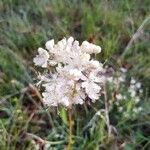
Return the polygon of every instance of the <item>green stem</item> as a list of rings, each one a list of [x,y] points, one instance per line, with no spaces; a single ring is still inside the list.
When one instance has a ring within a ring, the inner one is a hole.
[[[73,128],[72,123],[72,109],[70,108],[68,108],[68,124],[69,130],[68,141],[67,150],[72,150],[72,146],[73,142],[72,137],[72,126]]]

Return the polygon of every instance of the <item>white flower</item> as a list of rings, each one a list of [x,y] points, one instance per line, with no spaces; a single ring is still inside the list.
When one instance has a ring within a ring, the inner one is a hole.
[[[43,101],[46,105],[51,106],[57,106],[58,105],[57,102],[53,97],[51,93],[47,92],[43,92],[42,94],[43,98]]]
[[[134,113],[138,113],[138,109],[136,108],[134,108],[133,111]]]
[[[83,41],[83,43],[81,45],[81,49],[84,53],[85,52],[89,54],[96,53],[96,54],[101,52],[101,47],[88,42],[89,41]]]
[[[141,83],[139,82],[138,81],[135,85],[137,89],[140,89],[141,87]]]
[[[90,64],[93,68],[97,68],[100,67],[100,63],[99,62],[95,60],[91,60],[90,63]]]
[[[53,60],[49,60],[48,64],[51,66],[55,66],[57,63],[57,62]]]
[[[131,84],[135,84],[136,82],[136,81],[133,77],[130,82]]]
[[[121,112],[123,111],[123,107],[120,106],[118,109],[120,113]]]
[[[125,118],[129,118],[129,113],[125,112],[123,114]]]
[[[139,97],[135,97],[135,102],[138,103],[139,103],[140,99]]]
[[[47,66],[47,62],[49,58],[49,55],[47,51],[41,48],[39,48],[38,51],[39,55],[36,56],[33,60],[33,61],[35,64],[36,65],[40,66],[44,68],[48,67]]]
[[[140,108],[135,108],[134,107],[133,112],[138,113],[142,111],[142,107],[138,107]]]
[[[117,94],[116,97],[118,100],[122,100],[123,98],[124,97],[120,94]]]
[[[136,90],[136,89],[135,85],[133,85],[131,84],[129,88],[131,90]]]
[[[82,83],[82,88],[85,88],[85,90],[89,98],[93,101],[97,100],[99,97],[99,93],[101,89],[102,88],[93,82],[91,81],[86,81]]]
[[[108,77],[107,80],[109,82],[113,82],[113,77]]]
[[[129,90],[131,97],[135,97],[136,95],[136,91],[131,89],[129,89]]]
[[[80,51],[80,49],[79,42],[75,40],[73,43],[72,47],[72,51],[77,51],[75,52]]]
[[[50,50],[48,51],[53,52],[54,46],[54,39],[47,41],[45,45],[47,50]]]
[[[83,41],[81,46],[81,50],[84,52],[91,54],[92,52],[90,45],[91,44],[87,41]]]
[[[96,54],[101,52],[101,47],[93,44],[93,53],[97,53]]]
[[[83,78],[83,75],[80,70],[76,69],[70,69],[69,72],[70,75],[73,79],[78,80]]]
[[[73,37],[69,37],[67,41],[67,44],[71,47],[74,40],[74,38]]]
[[[143,89],[140,89],[139,92],[141,95],[143,93]]]
[[[121,82],[125,82],[125,76],[121,76],[117,79]]]
[[[64,96],[66,97],[62,97],[61,101],[64,102],[62,104],[67,107],[70,105],[69,98],[70,97]]]
[[[66,107],[70,107],[74,104],[83,104],[86,98],[90,98],[93,103],[98,99],[101,94],[102,88],[105,83],[105,78],[103,74],[104,70],[103,65],[98,61],[91,58],[90,54],[94,53],[98,53],[102,50],[100,47],[94,44],[84,41],[80,46],[78,41],[74,40],[73,36],[68,39],[64,38],[55,44],[53,39],[47,42],[46,42],[45,46],[48,51],[45,50],[39,47],[38,51],[39,55],[36,56],[33,61],[34,61],[35,65],[38,65],[44,68],[48,68],[48,70],[53,67],[52,71],[46,72],[40,75],[38,85],[40,84],[43,86],[44,90],[42,94],[44,103],[49,106],[55,106],[62,105]]]
[[[123,97],[124,100],[127,100],[127,96],[125,94]]]
[[[80,55],[80,59],[84,62],[88,62],[90,59],[90,55],[86,53],[82,53],[82,55]]]
[[[102,77],[98,76],[97,75],[96,77],[97,73],[93,71],[94,72],[89,73],[89,76],[88,77],[90,81],[97,83],[104,83],[105,82],[105,78],[104,80],[103,75]]]
[[[122,67],[121,66],[120,70],[122,73],[126,73],[127,71],[127,69]]]
[[[142,107],[139,107],[138,110],[140,112],[143,110]]]

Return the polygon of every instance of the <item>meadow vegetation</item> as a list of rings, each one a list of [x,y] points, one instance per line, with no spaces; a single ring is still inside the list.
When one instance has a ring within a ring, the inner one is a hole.
[[[100,110],[104,108],[104,97],[102,96],[100,100],[93,104],[86,104],[83,106],[78,105],[73,107],[73,116],[74,120],[73,131],[73,150],[115,150],[119,149],[130,150],[148,150],[150,147],[150,59],[150,0],[114,0],[110,1],[106,0],[23,0],[0,0],[0,150],[30,150],[34,149],[57,150],[61,150],[65,148],[67,144],[68,133],[66,112],[63,107],[57,108],[45,108],[41,102],[41,95],[34,85],[36,81],[37,73],[33,64],[33,58],[37,52],[37,47],[45,47],[45,42],[53,38],[57,41],[65,37],[72,36],[81,42],[87,40],[101,46],[102,52],[96,56],[97,60],[101,61],[107,66],[111,67],[116,72],[115,77],[120,73],[120,68],[126,68],[126,82],[121,84],[118,90],[122,95],[125,95],[127,100],[116,103],[117,99],[116,94],[116,87],[111,84],[107,85],[107,95],[110,106],[109,111],[110,123],[114,131],[109,139],[106,124],[103,114]],[[132,78],[141,83],[141,91],[137,91],[140,100],[138,101],[136,96],[130,96],[128,91]],[[139,113],[135,113],[140,109]]]

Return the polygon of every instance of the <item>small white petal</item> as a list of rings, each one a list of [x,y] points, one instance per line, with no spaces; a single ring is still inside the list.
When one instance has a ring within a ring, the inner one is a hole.
[[[96,68],[100,67],[100,63],[99,62],[95,60],[91,60],[90,63],[92,66],[92,67]]]
[[[63,97],[62,100],[62,104],[66,107],[68,107],[70,105],[69,100],[69,98],[67,97]]]
[[[131,84],[135,84],[136,82],[136,81],[133,77],[130,82]]]
[[[117,94],[116,97],[118,100],[122,100],[123,98],[124,97],[120,94]]]
[[[121,72],[126,73],[127,71],[127,69],[122,67],[120,69]]]
[[[80,70],[76,69],[71,69],[70,68],[69,73],[72,78],[72,79],[77,80],[81,79],[85,79],[85,77],[81,72]]]
[[[50,66],[54,66],[58,63],[56,61],[52,60],[50,60],[49,63]]]
[[[96,45],[94,45],[93,49],[93,53],[97,53],[96,54],[101,52],[101,47]]]
[[[84,52],[81,56],[81,60],[84,61],[89,61],[90,59],[90,55],[85,53]]]
[[[74,39],[73,37],[69,37],[67,41],[68,44],[71,45],[73,43]]]
[[[141,87],[141,83],[139,82],[138,81],[135,85],[137,89],[140,89]]]
[[[83,41],[81,45],[81,49],[83,53],[84,52],[91,54],[92,52],[90,48],[90,43],[87,41]]]
[[[45,45],[47,50],[51,51],[52,49],[53,51],[54,43],[54,39],[47,41]]]
[[[123,76],[121,76],[117,79],[121,82],[125,82],[125,77]]]
[[[33,61],[35,64],[36,65],[40,66],[44,68],[48,67],[47,66],[47,62],[49,58],[49,55],[47,51],[41,48],[39,48],[38,51],[39,55],[35,55],[37,56],[33,59]]]

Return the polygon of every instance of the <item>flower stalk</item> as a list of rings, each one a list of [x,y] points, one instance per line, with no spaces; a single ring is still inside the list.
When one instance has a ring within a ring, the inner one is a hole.
[[[109,107],[107,95],[106,90],[106,86],[104,92],[105,106],[105,112],[106,122],[108,133],[108,139],[111,135],[111,129],[109,115]]]
[[[73,135],[72,134],[73,125],[72,118],[72,109],[70,108],[68,108],[68,129],[69,127],[68,141],[67,150],[72,150],[73,139],[72,138]]]

